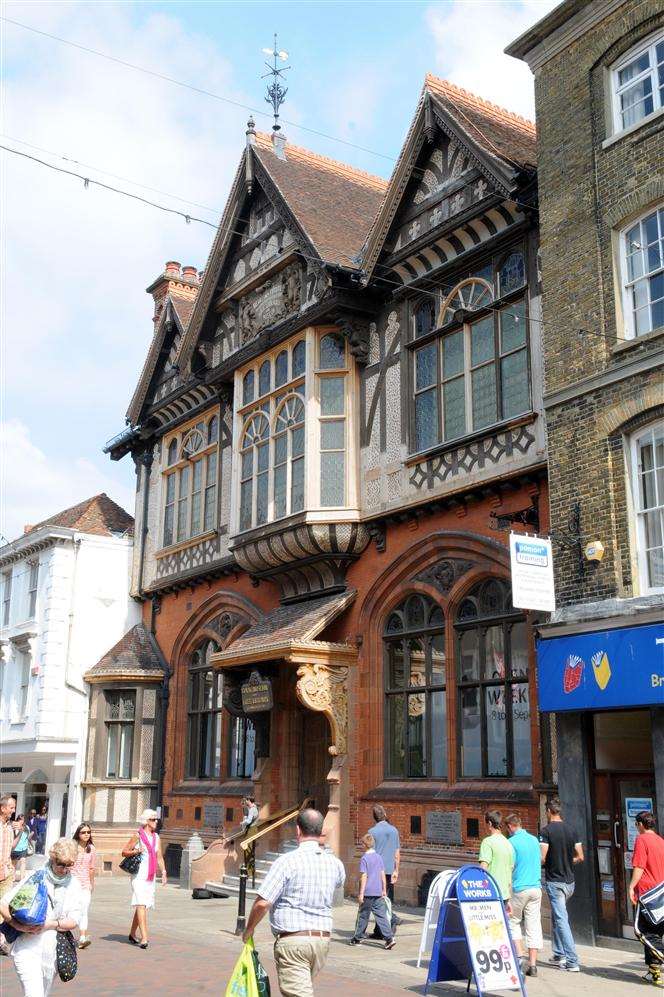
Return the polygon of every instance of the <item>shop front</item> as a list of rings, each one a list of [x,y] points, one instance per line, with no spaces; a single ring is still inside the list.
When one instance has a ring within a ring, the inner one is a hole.
[[[558,785],[565,818],[584,842],[587,861],[578,869],[577,886],[570,913],[578,939],[594,944],[598,936],[633,937],[633,909],[628,895],[632,853],[636,836],[635,817],[640,810],[651,810],[657,815],[659,828],[664,828],[664,626],[655,624],[543,637],[538,642],[539,705],[542,713],[556,713],[558,740]]]

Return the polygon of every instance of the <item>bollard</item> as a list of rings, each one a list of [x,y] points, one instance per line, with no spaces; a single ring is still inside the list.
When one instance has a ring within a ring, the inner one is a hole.
[[[245,929],[246,923],[246,896],[248,872],[246,864],[246,856],[240,869],[239,880],[238,914],[235,932],[236,935],[241,935]]]

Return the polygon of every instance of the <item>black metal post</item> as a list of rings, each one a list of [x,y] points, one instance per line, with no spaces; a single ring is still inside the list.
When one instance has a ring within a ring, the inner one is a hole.
[[[248,872],[246,862],[246,856],[244,856],[239,876],[240,881],[239,886],[238,909],[238,913],[235,932],[236,935],[241,935],[245,929],[246,923],[246,896]]]

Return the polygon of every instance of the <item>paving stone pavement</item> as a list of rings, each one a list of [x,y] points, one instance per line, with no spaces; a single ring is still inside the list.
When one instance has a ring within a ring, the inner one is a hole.
[[[99,879],[91,907],[90,927],[93,945],[79,954],[79,972],[75,980],[65,985],[56,979],[52,993],[101,997],[113,995],[160,995],[213,994],[222,997],[242,943],[233,935],[237,907],[233,899],[192,900],[189,892],[176,886],[158,887],[157,908],[150,915],[151,941],[147,951],[130,946],[126,937],[131,916],[129,878]],[[421,912],[398,910],[404,922],[397,932],[398,945],[387,953],[380,944],[368,940],[356,949],[347,945],[355,923],[356,905],[349,901],[335,912],[335,929],[327,966],[314,985],[318,997],[370,997],[379,991],[382,997],[424,993],[426,962],[419,970],[416,965],[422,923]],[[579,947],[583,973],[572,975],[542,964],[537,978],[527,980],[529,997],[627,997],[638,992],[657,992],[640,981],[644,970],[641,952]],[[271,978],[274,997],[278,996],[269,929],[265,921],[256,933],[256,945]],[[21,992],[10,958],[0,958],[0,989],[3,997],[20,997]],[[437,984],[429,993],[462,996],[466,991],[465,984]],[[542,960],[551,953],[547,945]]]

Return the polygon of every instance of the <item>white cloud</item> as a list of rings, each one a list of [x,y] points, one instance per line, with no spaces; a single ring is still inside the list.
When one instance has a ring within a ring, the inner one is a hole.
[[[488,2],[484,0],[456,0],[429,6],[424,17],[435,42],[435,72],[446,79],[502,106],[530,118],[534,118],[533,79],[527,64],[504,55],[503,49],[526,29],[549,12],[560,0],[521,0],[517,2]]]
[[[0,531],[6,539],[11,540],[21,535],[26,524],[33,524],[97,494],[104,492],[133,515],[134,493],[132,488],[115,481],[111,473],[106,474],[85,458],[69,459],[57,459],[49,456],[32,441],[29,428],[20,419],[12,419],[0,424],[0,435],[2,439],[4,490]]]

